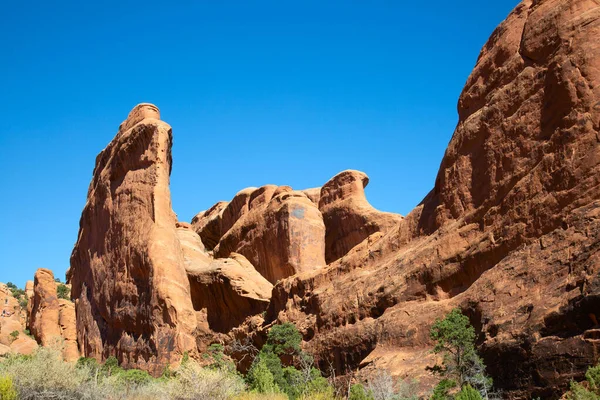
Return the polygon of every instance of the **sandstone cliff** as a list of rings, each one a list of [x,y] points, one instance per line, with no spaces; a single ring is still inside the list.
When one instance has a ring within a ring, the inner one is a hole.
[[[425,369],[433,364],[429,329],[434,320],[458,306],[468,315],[477,331],[479,348],[497,385],[511,398],[556,397],[572,379],[581,378],[587,366],[597,362],[600,346],[598,318],[600,311],[600,46],[600,6],[595,0],[524,0],[490,36],[458,101],[459,122],[446,151],[433,189],[407,217],[375,210],[365,199],[366,174],[358,171],[343,171],[319,188],[300,190],[274,185],[248,188],[200,213],[188,224],[177,221],[171,207],[168,185],[171,166],[171,130],[152,105],[137,105],[107,148],[98,156],[69,270],[75,302],[78,342],[83,354],[100,358],[117,355],[123,365],[147,369],[156,375],[186,352],[202,351],[211,341],[250,337],[260,345],[262,332],[276,321],[292,321],[300,328],[307,348],[325,371],[332,365],[338,375],[382,366],[400,377],[419,378],[424,392],[438,380]]]
[[[579,0],[569,1],[523,1],[494,32],[483,50],[459,100],[459,123],[447,149],[433,191],[389,235],[370,237],[319,274],[301,274],[276,285],[267,320],[290,319],[305,327],[309,347],[322,357],[323,366],[332,361],[340,373],[372,365],[389,368],[398,376],[421,376],[422,385],[432,384],[424,368],[432,363],[427,354],[431,344],[428,338],[429,324],[453,307],[462,307],[478,330],[480,349],[497,385],[513,398],[556,397],[571,379],[581,378],[587,366],[598,362],[597,315],[600,311],[599,240],[600,86],[600,6],[594,1]]]

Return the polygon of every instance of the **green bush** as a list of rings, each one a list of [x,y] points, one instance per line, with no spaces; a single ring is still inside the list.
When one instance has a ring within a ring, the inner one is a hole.
[[[12,379],[8,376],[0,376],[0,400],[17,400],[18,394],[14,387]]]
[[[586,380],[588,381],[590,388],[590,390],[594,391],[599,394],[600,394],[600,364],[594,367],[590,367],[586,373]]]
[[[454,398],[448,393],[457,386],[456,382],[452,380],[448,379],[442,379],[436,386],[433,391],[431,398],[431,400],[451,400]]]
[[[274,353],[279,356],[286,354],[292,355],[300,353],[301,350],[300,345],[302,340],[302,336],[293,323],[284,323],[279,325],[274,325],[269,331],[267,340],[267,344],[271,346]]]
[[[433,353],[444,355],[442,365],[436,365],[431,369],[448,380],[454,381],[461,388],[468,384],[477,390],[482,396],[487,398],[492,388],[492,379],[485,374],[485,366],[482,360],[477,354],[475,346],[475,331],[468,318],[458,309],[453,309],[443,320],[437,319],[430,329],[430,338],[436,342]]]
[[[590,367],[586,373],[587,388],[582,384],[572,381],[570,385],[570,390],[565,397],[570,400],[600,400],[600,364],[594,367]]]
[[[120,372],[116,376],[118,377],[119,381],[123,383],[128,386],[133,385],[143,385],[151,382],[153,378],[148,373],[148,372],[136,369],[130,369],[128,370],[124,370]]]
[[[251,389],[260,393],[278,393],[281,391],[275,382],[273,374],[270,370],[265,359],[259,356],[249,371],[246,378]]]
[[[57,286],[57,296],[59,299],[63,299],[70,300],[70,291],[69,287],[64,284],[60,283]]]
[[[482,397],[478,391],[474,389],[471,385],[467,384],[468,385],[463,386],[460,392],[456,395],[455,400],[483,400]]]
[[[12,341],[15,341],[18,337],[20,333],[18,333],[20,332],[15,330],[10,333],[10,338],[11,336]]]
[[[370,392],[366,390],[362,384],[358,383],[351,386],[349,393],[348,400],[373,400],[373,396]]]

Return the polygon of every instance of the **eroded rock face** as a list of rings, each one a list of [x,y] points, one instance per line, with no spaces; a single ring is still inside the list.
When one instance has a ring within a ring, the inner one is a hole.
[[[37,269],[33,283],[33,294],[29,302],[29,316],[28,325],[31,333],[41,346],[62,346],[64,360],[71,362],[77,361],[80,356],[77,341],[76,320],[74,303],[65,299],[59,299],[57,295],[57,286],[52,271],[47,269]],[[21,344],[27,348],[26,343]]]
[[[369,181],[367,175],[359,171],[348,170],[340,173],[327,182],[321,189],[319,199],[319,209],[323,215],[327,232],[326,237],[326,262],[330,263],[345,255],[355,246],[372,234],[378,232],[386,232],[393,228],[403,219],[397,214],[380,212],[374,208],[367,202],[364,190]]]
[[[59,323],[59,303],[57,295],[57,286],[52,271],[45,269],[38,269],[35,274],[34,285],[34,294],[32,300],[32,308],[29,321],[30,332],[42,346],[47,346],[52,345],[61,337],[61,333]]]
[[[428,334],[432,322],[458,306],[469,316],[479,335],[480,350],[496,383],[511,398],[557,398],[572,379],[581,379],[587,367],[596,363],[600,343],[597,338],[600,297],[600,219],[600,145],[600,8],[596,2],[584,0],[568,1],[523,1],[496,30],[484,48],[459,100],[459,122],[443,159],[434,189],[415,210],[385,235],[373,233],[339,259],[334,247],[327,247],[328,261],[334,260],[323,272],[301,274],[276,284],[266,320],[292,320],[303,329],[310,350],[316,353],[323,367],[333,362],[339,373],[373,365],[389,368],[398,377],[419,377],[424,392],[435,383],[424,368],[434,362],[424,355],[432,347]],[[320,206],[329,233],[327,210]],[[360,178],[349,179],[355,192]],[[323,188],[319,204],[328,201]]]
[[[192,333],[196,325],[182,251],[176,232],[176,217],[171,208],[169,184],[172,139],[170,126],[159,119],[158,109],[154,105],[142,104],[134,108],[112,141],[98,156],[85,207],[82,214],[78,239],[72,254],[68,278],[72,286],[72,296],[76,303],[78,341],[82,353],[89,357],[104,359],[111,355],[117,356],[123,366],[145,369],[156,375],[161,374],[167,366],[178,361],[184,352],[195,349],[195,341]]]
[[[292,190],[288,187],[279,187],[272,185],[252,190],[248,196],[248,211],[224,234],[215,250],[216,257],[227,257],[234,252],[245,256],[259,273],[272,283],[303,271],[320,269],[325,266],[324,251],[325,228],[321,214],[315,205],[304,193]]]

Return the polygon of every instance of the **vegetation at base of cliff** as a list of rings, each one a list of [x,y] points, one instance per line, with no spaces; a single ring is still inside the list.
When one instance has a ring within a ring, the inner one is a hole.
[[[315,365],[312,357],[301,349],[301,335],[293,324],[274,325],[269,332],[266,343],[260,351],[252,352],[255,357],[246,377],[238,373],[233,362],[225,353],[225,348],[219,344],[210,344],[201,360],[197,361],[184,354],[179,367],[165,370],[161,377],[155,378],[140,370],[122,368],[115,357],[110,357],[103,363],[98,363],[95,359],[82,357],[75,363],[63,362],[61,342],[51,347],[40,347],[31,356],[9,355],[0,358],[0,399],[18,400],[49,399],[72,400],[78,399],[95,400],[140,400],[144,399],[185,400],[199,399],[268,400],[340,400],[344,399],[361,400],[417,400],[415,383],[394,382],[388,371],[376,371],[363,381],[353,380],[353,385],[334,385],[335,377],[325,378]]]
[[[432,326],[430,332],[430,338],[436,342],[432,352],[443,355],[442,365],[436,365],[430,369],[434,372],[444,377],[434,389],[431,400],[448,400],[487,399],[498,396],[492,392],[492,379],[486,375],[484,363],[477,353],[475,345],[476,334],[468,318],[458,309],[454,309],[442,320],[438,319]]]
[[[572,381],[570,385],[570,390],[565,397],[568,400],[600,400],[600,364],[589,368],[585,375],[586,379],[583,383],[579,383]]]

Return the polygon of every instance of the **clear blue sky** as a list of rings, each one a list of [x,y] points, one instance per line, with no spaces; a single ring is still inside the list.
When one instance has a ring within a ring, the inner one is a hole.
[[[180,219],[189,221],[193,215],[220,200],[229,200],[241,188],[272,183],[289,185],[298,189],[320,186],[339,171],[352,168],[364,171],[372,178],[366,194],[373,205],[383,210],[407,214],[433,186],[439,164],[457,121],[456,100],[484,42],[515,5],[517,0],[404,2],[398,1],[274,1],[88,2],[2,1],[0,32],[0,208],[3,217],[0,232],[0,282],[12,281],[22,287],[40,266],[51,269],[64,280],[96,156],[114,136],[119,124],[136,103],[151,102],[161,108],[162,118],[173,126],[172,204]]]

